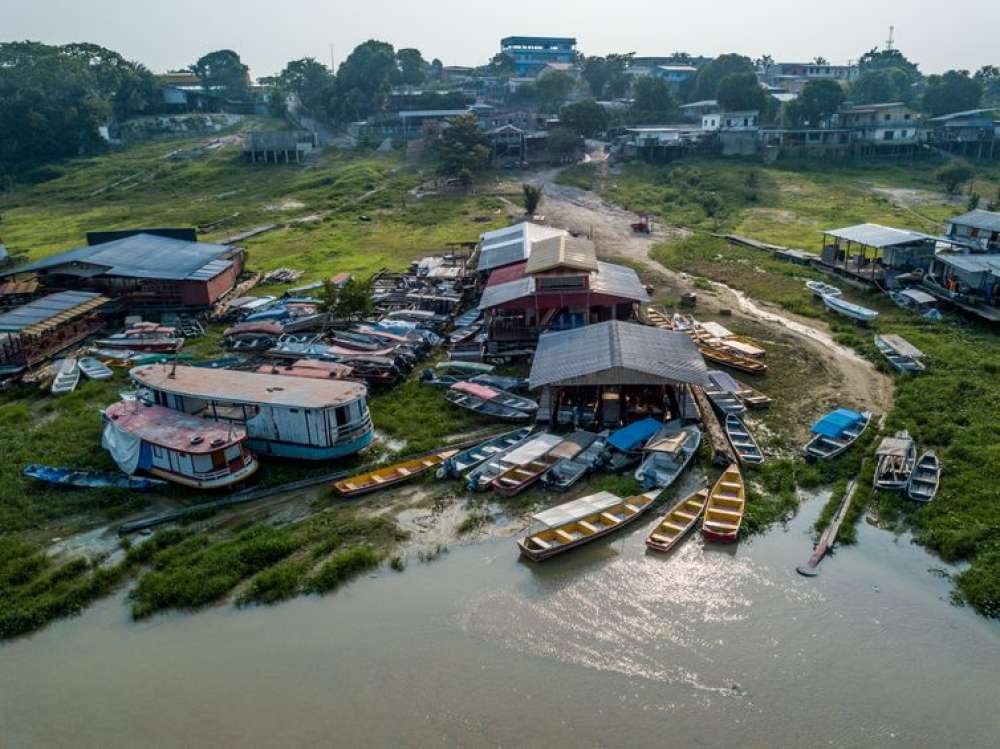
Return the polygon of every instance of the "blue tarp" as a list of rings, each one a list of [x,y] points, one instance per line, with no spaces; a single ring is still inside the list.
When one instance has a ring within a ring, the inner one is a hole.
[[[647,418],[624,427],[612,434],[608,441],[615,448],[623,452],[627,452],[637,449],[663,426],[661,422],[653,418]]]
[[[864,417],[862,414],[850,409],[841,408],[826,415],[816,422],[812,428],[812,433],[834,438],[838,438],[849,428],[863,421]]]

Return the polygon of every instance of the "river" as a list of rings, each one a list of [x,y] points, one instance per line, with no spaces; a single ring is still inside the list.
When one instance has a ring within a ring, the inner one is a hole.
[[[239,610],[228,604],[194,614],[176,613],[132,623],[122,593],[28,637],[0,646],[0,742],[4,747],[265,746],[538,746],[994,747],[1000,736],[1000,626],[948,602],[950,582],[928,570],[945,566],[920,548],[868,525],[859,530],[859,545],[839,549],[814,580],[793,572],[810,554],[808,527],[820,509],[822,498],[808,501],[790,525],[731,548],[707,546],[695,535],[669,556],[647,554],[642,540],[653,521],[538,566],[519,560],[509,537],[456,548],[425,565],[413,559],[403,574],[382,570],[326,597],[303,597],[276,607]]]

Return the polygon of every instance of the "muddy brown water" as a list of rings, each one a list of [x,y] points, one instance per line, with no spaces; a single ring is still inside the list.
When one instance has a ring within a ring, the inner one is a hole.
[[[228,604],[194,614],[177,613],[132,623],[122,593],[28,637],[0,646],[0,722],[3,747],[264,746],[536,746],[993,747],[1000,735],[1000,627],[948,602],[950,582],[928,571],[944,565],[918,547],[870,526],[860,528],[859,543],[824,561],[820,578],[806,579],[793,572],[810,554],[808,527],[823,503],[823,497],[809,500],[792,524],[732,548],[707,546],[695,535],[669,556],[648,554],[642,542],[655,517],[621,534],[539,565],[520,561],[510,537],[455,548],[428,565],[412,559],[404,573],[381,570],[325,597],[304,597],[279,606],[239,610]]]

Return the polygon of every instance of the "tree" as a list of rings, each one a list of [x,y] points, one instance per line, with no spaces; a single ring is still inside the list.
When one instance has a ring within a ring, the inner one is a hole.
[[[490,146],[488,140],[479,127],[475,116],[471,114],[450,118],[437,144],[437,153],[442,172],[457,177],[464,169],[473,174],[485,168],[490,160]]]
[[[992,65],[986,65],[975,73],[974,79],[979,82],[983,89],[983,100],[982,104],[985,106],[1000,106],[1000,67]]]
[[[60,47],[63,55],[83,62],[95,76],[98,91],[111,102],[114,116],[120,119],[152,111],[159,102],[159,85],[155,76],[142,64],[126,59],[119,53],[94,44],[86,43],[74,43]]]
[[[763,112],[767,106],[767,93],[760,84],[756,74],[751,71],[729,75],[722,79],[719,85],[716,97],[720,108],[725,111],[754,111]]]
[[[570,129],[580,136],[591,138],[607,129],[608,123],[608,116],[606,110],[599,104],[593,100],[586,100],[567,105],[562,108],[559,115],[561,125]]]
[[[897,49],[889,49],[881,50],[873,48],[861,56],[858,63],[859,72],[863,73],[868,71],[894,69],[902,70],[912,82],[916,82],[920,77],[918,66],[906,58],[904,54]]]
[[[636,124],[663,124],[674,118],[677,112],[677,105],[669,86],[666,82],[656,76],[640,76],[633,85],[633,104],[630,116],[631,121]]]
[[[813,59],[813,64],[819,66],[826,66],[830,64],[826,58],[822,56],[818,56]]]
[[[940,167],[935,173],[935,179],[943,185],[947,193],[953,195],[958,193],[962,185],[971,180],[974,176],[974,172],[971,166],[965,161],[958,159],[952,159]]]
[[[394,48],[388,43],[375,40],[369,40],[357,46],[339,67],[336,76],[337,103],[335,107],[335,118],[342,122],[363,119],[384,110],[394,75],[398,72]]]
[[[935,116],[974,109],[978,107],[983,94],[983,86],[981,82],[972,77],[968,70],[950,70],[942,75],[932,75],[927,78],[921,102],[923,111]]]
[[[243,64],[238,54],[231,50],[218,50],[202,56],[195,64],[190,67],[191,72],[198,76],[205,88],[213,88],[221,90],[227,98],[235,100],[245,100],[249,93],[249,67]]]
[[[322,290],[319,295],[320,299],[318,306],[319,311],[330,319],[341,320],[363,319],[372,313],[374,302],[372,294],[373,286],[373,279],[359,280],[352,277],[341,286],[330,281],[325,282]]]
[[[418,86],[426,81],[429,67],[419,50],[412,48],[406,48],[396,51],[396,57],[397,69],[394,81],[405,86]]]
[[[504,52],[500,52],[493,56],[488,65],[488,70],[489,74],[500,78],[509,78],[516,72],[516,61],[512,56]]]
[[[289,94],[294,94],[305,109],[315,117],[324,118],[330,114],[330,108],[334,96],[336,80],[331,70],[313,58],[309,57],[289,62],[279,75],[275,84],[275,92],[272,98],[273,108],[280,106],[273,100],[283,100]]]
[[[434,58],[430,64],[430,74],[435,79],[442,79],[444,72],[444,66],[442,61],[438,58]]]
[[[825,79],[807,81],[798,97],[788,105],[788,116],[797,125],[809,125],[815,127],[828,118],[840,108],[845,99],[845,93],[842,87],[834,81]]]
[[[584,58],[581,67],[581,75],[588,85],[593,96],[598,100],[607,96],[617,97],[624,94],[628,86],[626,71],[633,57],[632,53],[627,54],[610,54],[605,57],[594,56]]]
[[[910,101],[913,95],[910,79],[904,70],[896,68],[869,70],[862,72],[850,87],[850,100],[855,104],[865,104],[895,102],[899,101],[906,102]]]
[[[525,183],[522,185],[523,197],[523,202],[525,210],[525,214],[529,215],[533,215],[536,211],[541,202],[543,194],[542,188]]]
[[[717,98],[718,89],[723,79],[729,76],[744,73],[755,73],[753,62],[747,57],[737,54],[725,54],[720,56],[701,68],[698,73],[693,87],[690,93],[690,100],[707,100]]]
[[[549,131],[547,137],[547,149],[550,155],[559,158],[569,156],[575,153],[580,145],[580,138],[570,129],[563,127],[556,127]]]
[[[573,77],[567,73],[560,71],[550,71],[541,75],[534,84],[535,95],[542,107],[548,111],[556,111],[565,102],[575,85]]]

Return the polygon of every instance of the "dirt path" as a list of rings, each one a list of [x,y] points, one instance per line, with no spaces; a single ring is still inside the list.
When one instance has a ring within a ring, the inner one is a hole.
[[[719,283],[714,283],[716,294],[698,293],[698,313],[713,315],[723,310],[731,311],[733,319],[765,326],[777,336],[791,339],[808,350],[820,363],[824,376],[809,395],[816,401],[838,400],[879,413],[885,413],[893,403],[893,380],[878,371],[869,361],[834,341],[828,327],[821,322],[792,314],[772,304],[752,300],[744,294]],[[650,251],[656,244],[690,235],[690,229],[657,224],[652,235],[635,234],[629,226],[637,217],[621,207],[604,201],[595,193],[554,182],[559,170],[547,170],[536,175],[529,181],[543,186],[545,194],[543,208],[547,224],[593,237],[600,257],[625,259],[648,269],[647,280],[662,291],[668,291],[673,297],[695,289],[692,278],[686,274],[672,270],[650,257]]]

